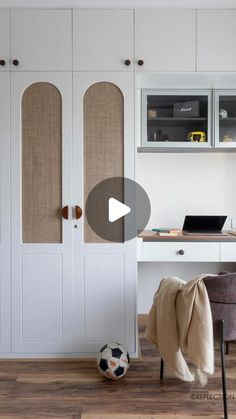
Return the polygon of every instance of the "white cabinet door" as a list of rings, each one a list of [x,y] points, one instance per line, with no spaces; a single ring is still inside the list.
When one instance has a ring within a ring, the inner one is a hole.
[[[136,69],[142,71],[163,71],[167,72],[184,71],[196,71],[196,12],[193,10],[137,10],[135,13],[135,55]],[[141,65],[137,64],[141,60]]]
[[[199,10],[197,13],[197,71],[236,71],[235,41],[236,35],[236,10]]]
[[[11,59],[13,71],[68,71],[72,69],[72,45],[71,10],[11,10]],[[18,64],[14,66],[14,60],[18,60]]]
[[[10,349],[10,272],[10,172],[10,135],[9,137],[10,129],[10,77],[9,73],[0,74],[0,101],[1,105],[0,118],[0,188],[0,352],[8,352]]]
[[[106,242],[89,230],[85,216],[86,192],[89,180],[95,185],[102,179],[115,175],[114,167],[121,167],[123,175],[132,179],[134,175],[134,108],[133,73],[117,73],[74,73],[74,100],[73,123],[74,127],[73,164],[73,201],[83,209],[82,217],[78,220],[74,220],[74,256],[75,269],[74,302],[75,351],[83,355],[95,354],[107,341],[117,341],[124,344],[132,354],[137,353],[136,339],[135,290],[136,261],[135,246],[135,240],[116,243]],[[122,138],[121,149],[114,138],[120,131]],[[121,165],[117,163],[122,148],[123,156],[120,161]]]
[[[79,71],[125,71],[133,69],[133,57],[134,53],[133,34],[133,11],[129,10],[75,10],[73,23],[74,31],[73,56],[74,70]]]
[[[10,14],[9,10],[0,10],[0,71],[9,71],[10,67]]]
[[[12,143],[11,152],[12,170],[11,174],[12,184],[12,328],[12,351],[17,354],[23,353],[39,355],[51,353],[70,353],[73,349],[72,286],[72,246],[71,215],[69,211],[68,219],[62,218],[61,207],[71,206],[71,149],[72,127],[72,75],[68,73],[19,73],[12,74],[11,102],[12,116]]]

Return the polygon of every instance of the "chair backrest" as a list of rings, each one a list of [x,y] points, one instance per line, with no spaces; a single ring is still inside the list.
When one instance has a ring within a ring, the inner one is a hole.
[[[236,273],[225,273],[220,275],[205,277],[204,282],[207,290],[211,306],[214,328],[214,332],[215,336],[219,336],[219,321],[223,319],[224,321],[224,341],[236,340]]]

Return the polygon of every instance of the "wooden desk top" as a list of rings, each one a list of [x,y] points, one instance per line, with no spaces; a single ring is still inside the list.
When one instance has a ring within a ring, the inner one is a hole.
[[[147,241],[151,242],[155,241],[160,242],[236,242],[236,235],[229,234],[229,232],[225,231],[224,230],[224,235],[195,235],[197,234],[191,235],[185,235],[181,230],[178,235],[166,236],[159,236],[157,233],[150,230],[145,230],[137,237],[143,239],[143,241]]]

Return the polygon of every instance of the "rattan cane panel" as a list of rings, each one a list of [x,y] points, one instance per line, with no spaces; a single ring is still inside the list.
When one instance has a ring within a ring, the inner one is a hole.
[[[119,88],[112,83],[104,82],[100,82],[91,86],[86,92],[84,98],[84,203],[91,189],[99,182],[110,177],[122,177],[124,174],[124,104],[123,95]],[[101,243],[106,241],[97,236],[90,227],[84,218],[84,241],[90,243]],[[124,232],[124,224],[122,219],[116,222],[117,227],[114,233],[116,241],[123,242]],[[99,210],[99,205],[98,201],[94,207],[94,217],[96,217]],[[119,192],[119,197],[122,202],[124,192],[123,186]]]
[[[60,212],[62,203],[62,102],[61,95],[57,88],[51,84],[46,82],[39,82],[29,86],[25,91],[22,97],[22,241],[25,243],[62,243],[62,221]]]

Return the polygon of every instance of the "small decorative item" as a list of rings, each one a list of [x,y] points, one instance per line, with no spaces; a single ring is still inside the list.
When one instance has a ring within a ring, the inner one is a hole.
[[[148,109],[148,118],[149,120],[153,120],[157,119],[157,111],[154,109]]]
[[[112,380],[116,380],[122,378],[127,372],[129,368],[130,360],[129,354],[123,345],[113,342],[109,342],[111,343],[106,344],[101,348],[99,353],[97,357],[97,363],[98,369],[101,375],[107,378]]]
[[[229,136],[231,135],[224,135],[223,138],[223,142],[233,142],[234,140]]]
[[[199,117],[199,100],[194,100],[196,101],[189,101],[174,103],[173,108],[173,116],[177,118],[197,117]]]
[[[226,110],[222,108],[221,110],[220,108],[219,115],[220,119],[224,119],[228,118],[228,114],[227,110]]]
[[[192,131],[194,132],[189,132],[188,135],[188,140],[192,142],[205,142],[207,141],[206,137],[206,133],[202,131]]]

